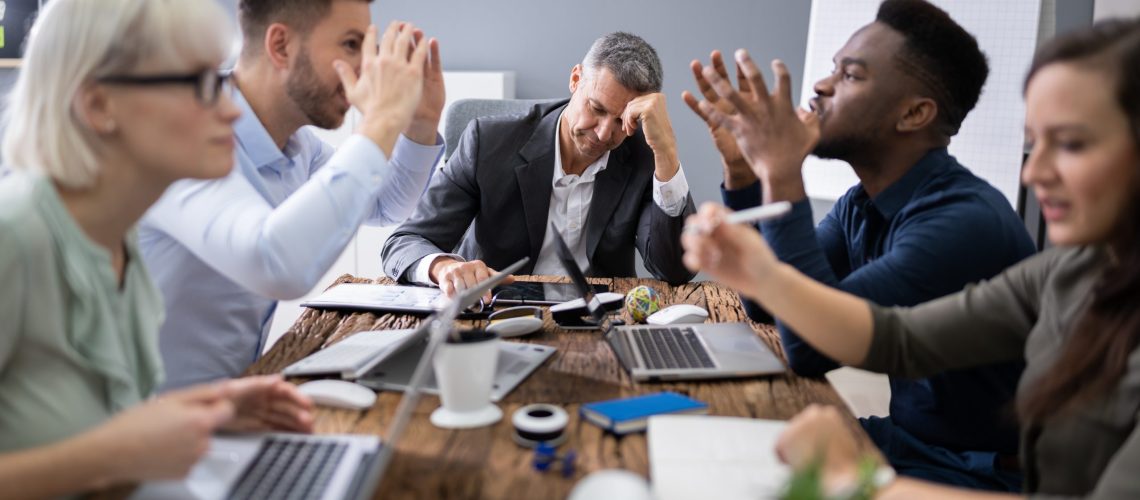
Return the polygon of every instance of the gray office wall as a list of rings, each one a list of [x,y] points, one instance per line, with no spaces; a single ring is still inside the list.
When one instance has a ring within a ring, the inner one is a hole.
[[[798,100],[806,43],[810,0],[716,0],[702,3],[689,0],[582,0],[573,3],[529,0],[377,0],[372,7],[373,20],[382,27],[393,19],[411,20],[441,40],[445,67],[450,70],[507,70],[516,71],[516,91],[519,98],[546,98],[567,95],[568,72],[598,35],[615,30],[631,31],[645,38],[657,48],[666,72],[665,86],[673,127],[679,141],[679,152],[696,201],[718,200],[722,169],[704,124],[681,102],[680,92],[695,89],[687,64],[694,58],[706,60],[711,49],[720,49],[729,53],[736,48],[748,48],[758,62],[782,57],[793,75],[793,86]],[[1093,0],[1057,0],[1058,32],[1086,25],[1092,20]],[[15,78],[16,70],[0,70],[0,93],[7,90]],[[218,0],[233,15],[239,0]],[[828,204],[816,204],[817,218]]]
[[[609,31],[624,30],[640,35],[656,47],[664,65],[666,95],[681,158],[696,202],[720,200],[721,166],[704,124],[684,104],[679,96],[683,90],[696,90],[688,66],[695,57],[707,62],[709,50],[720,49],[730,55],[735,48],[746,47],[763,66],[771,83],[766,62],[776,57],[784,60],[793,75],[794,95],[799,99],[811,2],[806,0],[717,0],[700,4],[687,0],[631,0],[619,1],[586,0],[575,3],[526,0],[378,0],[372,7],[374,22],[383,27],[392,19],[410,20],[440,39],[445,67],[452,70],[515,70],[518,98],[543,98],[567,95],[569,69],[579,61],[594,38]],[[1093,0],[1057,0],[1057,33],[1088,25],[1092,19]],[[829,200],[812,200],[817,221],[831,208]]]
[[[668,99],[671,122],[678,139],[680,158],[696,202],[718,200],[722,168],[704,123],[681,101],[682,90],[696,91],[688,64],[695,57],[707,62],[710,50],[719,48],[730,56],[735,48],[747,48],[768,72],[766,63],[773,58],[783,58],[793,75],[802,74],[810,2],[782,0],[718,0],[701,4],[690,0],[645,0],[556,2],[528,0],[380,0],[373,5],[373,20],[382,27],[393,19],[410,20],[440,40],[444,65],[448,70],[510,70],[516,72],[516,93],[518,98],[549,98],[567,96],[570,68],[579,62],[594,39],[607,32],[622,30],[640,35],[657,49],[665,70],[664,92]],[[798,97],[799,76],[794,79]]]

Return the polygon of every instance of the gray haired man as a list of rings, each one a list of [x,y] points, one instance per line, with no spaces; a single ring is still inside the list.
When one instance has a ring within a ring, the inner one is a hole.
[[[647,269],[656,277],[675,285],[693,278],[683,264],[679,240],[684,218],[695,210],[678,158],[675,137],[666,111],[661,65],[654,49],[638,36],[619,32],[598,38],[582,62],[571,69],[569,81],[570,99],[537,105],[525,116],[480,117],[469,124],[448,163],[434,178],[411,219],[399,227],[386,243],[382,253],[386,274],[401,281],[440,287],[447,295],[472,285],[524,256],[532,263],[523,274],[565,275],[547,231],[550,221],[560,228],[580,267],[593,276],[635,276],[634,249],[640,251]]]

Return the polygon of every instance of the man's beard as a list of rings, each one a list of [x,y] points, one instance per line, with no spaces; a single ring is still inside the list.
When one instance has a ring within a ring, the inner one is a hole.
[[[821,136],[819,141],[812,152],[812,154],[822,159],[835,159],[850,162],[856,159],[866,158],[878,149],[878,145],[882,143],[881,130],[877,123],[866,122],[864,127],[857,130],[828,134],[823,131],[826,125],[825,121],[829,117],[821,115]]]
[[[849,161],[853,158],[865,157],[874,147],[877,141],[868,132],[837,137],[822,137],[812,152],[812,154],[822,159],[833,159]]]
[[[286,94],[295,103],[311,124],[324,129],[336,129],[343,123],[344,114],[330,109],[333,103],[338,102],[340,95],[340,86],[335,87],[331,91],[323,89],[307,52],[303,51],[299,54],[295,68],[286,82]]]

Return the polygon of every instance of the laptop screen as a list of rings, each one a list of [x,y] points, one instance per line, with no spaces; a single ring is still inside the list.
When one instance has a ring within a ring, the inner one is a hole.
[[[588,311],[604,332],[609,330],[610,325],[609,316],[604,309],[601,302],[596,296],[593,289],[577,262],[573,254],[562,237],[560,229],[552,221],[548,229],[552,234],[556,252],[560,261],[585,302]]]
[[[395,451],[395,445],[405,430],[418,403],[422,387],[425,383],[432,358],[438,346],[451,330],[454,321],[460,312],[476,302],[486,292],[498,285],[508,276],[518,271],[530,259],[525,257],[473,287],[458,293],[442,310],[423,321],[430,324],[429,343],[418,363],[398,406],[386,439],[372,464],[372,469],[357,490],[358,498],[369,498],[377,486]]]
[[[561,233],[552,221],[549,228],[560,261],[577,288],[597,326],[605,335],[618,360],[627,370],[631,370],[635,363],[633,354],[624,337],[615,328],[620,322],[614,319],[613,315],[607,313],[600,300],[594,293],[585,276],[561,235]]]

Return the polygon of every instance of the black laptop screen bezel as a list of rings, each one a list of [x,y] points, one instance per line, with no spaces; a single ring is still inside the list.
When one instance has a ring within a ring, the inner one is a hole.
[[[576,259],[561,235],[561,231],[554,222],[550,222],[549,229],[552,233],[552,238],[559,260],[584,301],[587,310],[604,332],[609,332],[608,316],[601,302],[594,293],[594,289],[589,283],[585,275],[577,263]]]

